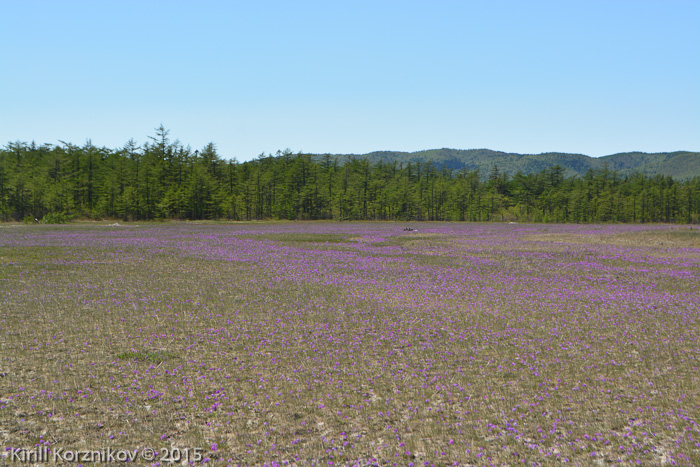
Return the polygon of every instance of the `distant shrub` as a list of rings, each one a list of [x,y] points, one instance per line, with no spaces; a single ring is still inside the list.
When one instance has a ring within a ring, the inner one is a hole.
[[[59,212],[57,213],[49,213],[43,216],[39,222],[43,224],[64,224],[71,220],[71,216],[63,212]]]

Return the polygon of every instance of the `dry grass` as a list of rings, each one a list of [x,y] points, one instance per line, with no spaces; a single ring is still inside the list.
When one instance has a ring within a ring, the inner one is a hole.
[[[607,234],[579,235],[568,233],[545,233],[528,236],[527,239],[544,241],[606,245],[613,245],[631,247],[654,247],[677,248],[700,248],[700,228],[683,226],[670,229],[656,230],[649,230]]]
[[[395,224],[295,224],[146,225],[126,230],[102,226],[22,227],[0,231],[0,440],[3,447],[146,448],[204,448],[209,462],[218,465],[659,465],[700,465],[698,368],[699,250],[692,250],[696,232],[667,229],[625,231],[624,226],[584,234],[573,227],[555,226],[555,232],[537,232],[538,227],[456,224],[425,224],[420,233],[405,233]]]

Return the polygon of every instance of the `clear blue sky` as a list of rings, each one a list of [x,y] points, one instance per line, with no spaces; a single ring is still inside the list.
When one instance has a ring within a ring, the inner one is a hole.
[[[196,150],[213,141],[222,157],[244,160],[282,149],[318,153],[365,153],[377,150],[413,151],[445,147],[461,149],[482,148],[524,153],[571,152],[597,156],[636,150],[648,152],[683,150],[700,151],[700,1],[664,0],[538,0],[262,1],[0,0],[0,146],[16,140],[58,144],[58,139],[82,145],[89,137],[96,146],[121,147],[132,137],[141,145],[162,122],[172,137]]]

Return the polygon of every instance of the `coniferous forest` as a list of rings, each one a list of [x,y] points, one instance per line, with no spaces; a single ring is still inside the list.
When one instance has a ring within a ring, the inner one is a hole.
[[[700,219],[700,178],[678,180],[668,176],[622,175],[605,167],[590,170],[583,176],[565,177],[563,168],[556,165],[534,174],[506,173],[495,166],[487,173],[439,167],[432,163],[375,162],[359,157],[339,161],[331,155],[319,156],[281,151],[246,162],[221,159],[213,142],[198,151],[170,139],[162,124],[146,144],[139,146],[132,139],[120,149],[99,148],[89,141],[81,146],[68,143],[45,145],[10,143],[0,151],[0,221],[62,222],[74,218],[134,220],[179,219],[201,220],[206,219],[255,220],[278,219],[497,221],[588,223],[609,222],[647,222],[698,223]]]

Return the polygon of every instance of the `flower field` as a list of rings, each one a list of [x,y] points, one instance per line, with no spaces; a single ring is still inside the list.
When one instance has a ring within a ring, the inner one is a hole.
[[[700,229],[662,225],[529,225],[525,224],[281,222],[277,223],[153,223],[139,224],[0,225],[0,462],[9,461],[12,448],[165,450],[202,448],[207,464],[241,466],[399,466],[700,465]],[[169,465],[168,459],[158,458],[143,465]]]

